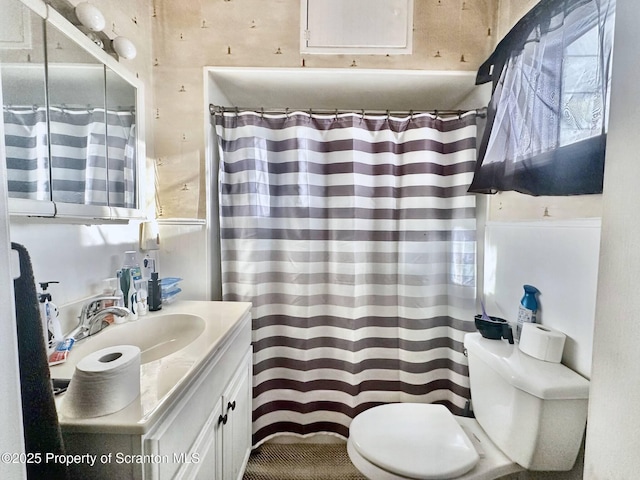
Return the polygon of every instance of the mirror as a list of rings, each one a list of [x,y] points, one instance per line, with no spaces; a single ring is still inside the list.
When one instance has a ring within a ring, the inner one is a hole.
[[[0,0],[0,9],[4,12],[0,19],[0,72],[2,84],[3,112],[4,123],[9,197],[23,199],[50,201],[49,155],[47,137],[47,117],[45,83],[44,20],[27,8],[17,0]]]
[[[141,130],[137,116],[142,85],[115,60],[96,45],[50,6],[34,0],[25,3],[35,10],[30,10],[19,0],[0,0],[2,11],[11,13],[0,18],[0,71],[2,87],[10,203],[10,214],[120,219],[144,216],[140,209],[139,168]]]
[[[46,24],[49,113],[52,196],[53,202],[108,206],[105,107],[105,86],[104,65],[51,24]]]
[[[106,66],[106,99],[107,109],[106,138],[108,167],[109,205],[115,207],[136,208],[137,190],[136,186],[137,170],[136,105],[136,89],[112,70]]]

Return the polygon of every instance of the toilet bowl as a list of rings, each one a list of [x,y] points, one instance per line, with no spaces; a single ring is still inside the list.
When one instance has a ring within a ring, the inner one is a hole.
[[[411,403],[397,403],[374,407],[357,416],[351,424],[347,447],[350,458],[355,467],[372,480],[439,479],[490,480],[524,470],[519,465],[511,460],[494,445],[475,419],[454,416],[443,405]]]
[[[589,381],[562,364],[546,362],[529,356],[505,341],[483,338],[478,332],[465,335],[464,344],[468,356],[470,388],[475,418],[457,417],[442,405],[418,403],[396,403],[377,406],[358,414],[351,423],[347,447],[352,463],[371,480],[440,479],[491,480],[524,470],[569,471],[574,465],[585,432]]]

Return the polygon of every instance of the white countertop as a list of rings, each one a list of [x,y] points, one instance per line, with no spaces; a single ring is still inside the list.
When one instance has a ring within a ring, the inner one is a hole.
[[[192,342],[180,350],[158,359],[141,364],[141,389],[140,396],[125,408],[112,414],[98,417],[77,419],[65,416],[65,394],[56,396],[56,406],[61,427],[66,431],[144,434],[166,410],[179,395],[182,390],[207,362],[242,325],[241,321],[251,309],[251,302],[238,302],[178,301],[173,304],[164,306],[159,312],[150,312],[135,322],[152,330],[154,318],[169,314],[186,314],[201,317],[205,324],[203,332]],[[50,368],[52,378],[71,378],[79,358],[73,358],[75,347],[69,353],[69,362]],[[127,323],[111,325],[104,330],[120,329],[123,333],[122,344],[126,344]],[[98,337],[104,332],[100,332],[93,337],[78,342],[77,347]]]

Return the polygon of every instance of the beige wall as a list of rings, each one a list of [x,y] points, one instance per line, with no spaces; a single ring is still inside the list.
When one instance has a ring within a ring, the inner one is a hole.
[[[378,55],[300,55],[300,0],[218,0],[179,2],[168,0],[156,0],[153,21],[153,84],[156,97],[153,105],[156,155],[159,175],[159,201],[163,217],[205,218],[204,174],[204,106],[203,66],[220,66],[302,67],[303,60],[306,68],[323,67],[348,68],[355,61],[357,68],[419,69],[438,70],[475,70],[491,51],[495,42],[495,10],[497,0],[415,0],[413,54],[392,56]]]

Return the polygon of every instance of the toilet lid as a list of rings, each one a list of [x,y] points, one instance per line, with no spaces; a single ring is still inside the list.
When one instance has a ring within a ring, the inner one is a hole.
[[[357,450],[365,459],[381,468],[398,475],[416,479],[449,479],[462,475],[472,469],[479,460],[479,456],[468,438],[452,414],[443,405],[411,403],[394,403],[372,408],[358,415],[352,422],[350,428],[350,439]]]

